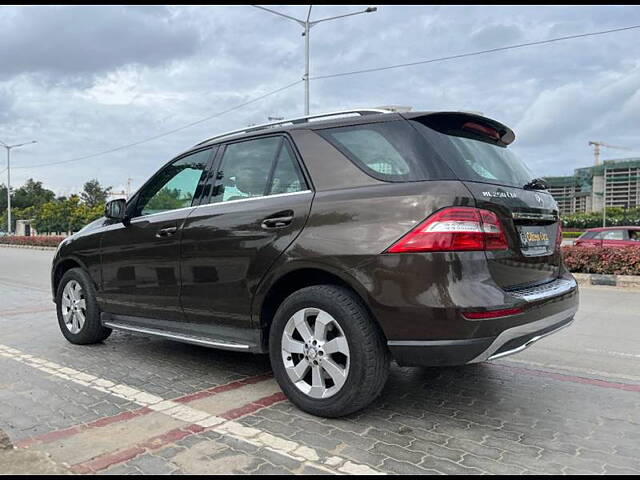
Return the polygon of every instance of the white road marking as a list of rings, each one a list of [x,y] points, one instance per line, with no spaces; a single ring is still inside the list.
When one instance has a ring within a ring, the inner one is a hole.
[[[511,358],[507,360],[501,360],[494,362],[496,363],[500,362],[506,365],[509,363],[514,363],[536,367],[542,367],[562,371],[562,370],[576,373],[580,373],[599,377],[608,381],[615,381],[615,379],[628,380],[635,382],[640,382],[640,377],[622,374],[589,369],[572,367],[565,365],[558,365]]]
[[[639,358],[640,360],[640,354],[636,354],[620,352],[610,351],[599,349],[584,348],[585,351],[613,356],[621,357],[626,358]]]
[[[213,415],[207,412],[142,391],[124,384],[120,384],[28,354],[16,349],[0,344],[0,356],[11,359],[51,375],[106,393],[125,399],[173,418],[208,428],[221,434],[277,453],[328,473],[385,474],[368,466],[356,463],[342,457],[336,456],[329,457],[325,463],[333,468],[337,468],[338,472],[318,463],[320,457],[315,449],[300,444],[294,441],[278,437],[254,427],[247,427],[238,422]]]

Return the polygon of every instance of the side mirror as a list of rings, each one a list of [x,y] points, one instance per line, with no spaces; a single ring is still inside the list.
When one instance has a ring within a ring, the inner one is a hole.
[[[116,220],[124,220],[125,215],[125,211],[126,201],[123,199],[115,199],[106,203],[104,213],[105,217],[109,219]]]

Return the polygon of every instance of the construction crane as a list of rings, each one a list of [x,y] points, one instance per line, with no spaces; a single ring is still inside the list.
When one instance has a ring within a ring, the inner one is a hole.
[[[611,145],[604,142],[598,141],[589,141],[588,144],[590,146],[594,145],[594,165],[600,165],[600,147],[604,147],[617,149],[622,150],[633,150],[633,149],[625,147]]]

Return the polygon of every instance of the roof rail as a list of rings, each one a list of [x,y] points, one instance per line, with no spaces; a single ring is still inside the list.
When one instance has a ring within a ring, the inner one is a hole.
[[[266,129],[287,124],[294,124],[307,123],[312,120],[317,119],[345,115],[358,114],[361,116],[372,114],[390,113],[390,110],[381,108],[371,108],[367,109],[356,109],[330,112],[287,119],[276,122],[257,125],[231,131],[212,137],[197,144],[198,145],[202,145],[206,143],[226,137],[243,133],[247,133]]]

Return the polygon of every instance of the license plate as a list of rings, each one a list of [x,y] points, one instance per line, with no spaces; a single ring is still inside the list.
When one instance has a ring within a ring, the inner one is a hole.
[[[521,244],[524,248],[546,248],[550,246],[550,239],[545,227],[521,226],[519,228],[519,232]]]

